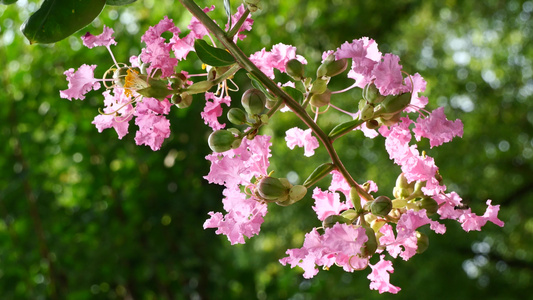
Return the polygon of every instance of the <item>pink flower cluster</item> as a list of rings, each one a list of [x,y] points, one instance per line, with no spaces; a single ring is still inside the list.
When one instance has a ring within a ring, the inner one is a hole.
[[[204,177],[210,183],[226,186],[223,192],[225,197],[222,201],[227,214],[223,215],[219,212],[209,212],[210,217],[204,224],[204,228],[217,228],[216,233],[226,235],[232,244],[245,243],[244,236],[249,237],[259,233],[261,225],[267,212],[267,205],[259,200],[252,194],[248,195],[241,192],[241,188],[250,189],[254,186],[251,179],[266,176],[269,165],[270,149],[271,144],[269,136],[262,136],[258,135],[252,140],[244,139],[239,148],[220,153],[213,153],[205,158],[211,162],[210,173]]]

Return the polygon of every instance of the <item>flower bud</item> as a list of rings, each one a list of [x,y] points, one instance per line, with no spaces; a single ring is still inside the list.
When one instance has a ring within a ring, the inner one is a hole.
[[[368,129],[376,129],[381,126],[380,125],[378,121],[373,119],[371,120],[366,121],[366,125]]]
[[[232,108],[228,111],[227,116],[228,120],[232,123],[236,125],[241,125],[245,123],[246,123],[247,119],[246,114],[242,109],[238,108]]]
[[[393,190],[393,194],[395,198],[406,198],[410,195],[411,195],[414,190],[414,182],[410,183],[408,183],[407,179],[403,173],[402,173],[397,177],[396,184]]]
[[[310,99],[310,104],[316,107],[322,107],[330,104],[331,92],[329,89],[325,89],[327,90],[324,93],[320,94],[313,94]]]
[[[289,193],[290,188],[288,188],[284,185],[280,179],[272,177],[263,177],[257,185],[257,191],[260,197],[268,201],[281,201],[281,202],[285,201]]]
[[[388,215],[392,208],[392,203],[391,199],[385,196],[379,196],[371,203],[370,208],[371,213],[376,216],[384,216]]]
[[[290,59],[286,64],[286,70],[287,74],[297,81],[301,81],[304,77],[305,69],[305,67],[299,60],[295,59]]]
[[[359,215],[360,214],[353,209],[349,209],[344,211],[341,214],[341,216],[347,219],[352,221],[353,222]]]
[[[363,92],[363,98],[367,101],[373,104],[378,104],[382,102],[385,98],[385,96],[381,95],[376,87],[373,83],[369,83],[364,87]]]
[[[376,235],[374,231],[371,227],[363,226],[366,232],[368,239],[363,245],[363,247],[361,247],[361,253],[363,257],[367,257],[373,255],[377,249],[377,245]]]
[[[208,81],[201,81],[190,85],[187,89],[187,93],[192,94],[190,95],[195,94],[207,92],[214,84],[212,82]]]
[[[266,102],[266,96],[260,90],[256,89],[249,89],[243,94],[241,99],[241,103],[247,113],[251,115],[260,114],[264,110]]]
[[[298,201],[302,199],[306,194],[307,193],[307,189],[305,186],[301,185],[296,185],[292,187],[291,188],[289,192],[289,197],[291,200]]]
[[[184,83],[182,79],[178,77],[172,77],[168,79],[168,80],[172,89],[177,89],[182,87]]]
[[[430,216],[437,212],[437,211],[439,207],[438,203],[432,198],[430,197],[423,197],[419,202],[419,207],[422,209],[426,209],[426,212],[428,216]]]
[[[383,117],[392,116],[397,113],[402,111],[410,104],[411,98],[411,93],[405,93],[398,95],[390,95],[386,96],[384,100],[380,104],[379,109],[375,111],[375,115],[378,115]]]
[[[375,232],[379,232],[379,231],[383,225],[387,223],[387,221],[383,219],[376,219],[372,221],[370,225],[374,231]]]
[[[364,105],[360,112],[360,116],[362,120],[369,120],[373,118],[374,114],[374,106],[367,103],[367,104]]]
[[[179,96],[179,98],[174,99],[179,102],[172,102],[175,103],[178,107],[179,108],[186,108],[190,106],[192,102],[193,98],[191,94],[190,96],[188,93],[183,93],[180,95],[173,95],[173,97],[175,96]],[[171,99],[172,101],[172,98]]]
[[[327,88],[327,85],[329,81],[329,79],[323,79],[319,78],[314,81],[310,91],[310,93],[315,94],[321,94],[325,92]]]
[[[318,78],[326,76],[327,77],[333,77],[341,73],[346,70],[348,63],[348,62],[347,58],[339,59],[340,60],[335,60],[335,56],[332,54],[330,54],[319,67],[317,70],[317,76]]]
[[[330,215],[323,220],[322,225],[323,228],[329,228],[333,227],[336,223],[347,224],[351,221],[339,215]]]
[[[356,188],[355,187],[351,187],[349,194],[350,201],[351,201],[355,209],[361,210],[361,198]]]
[[[208,144],[211,150],[218,153],[227,151],[233,148],[233,144],[237,138],[230,131],[226,130],[217,130],[210,134],[208,140]]]
[[[423,233],[416,231],[417,243],[417,248],[416,253],[420,254],[424,252],[428,249],[429,245],[429,239],[427,235]]]

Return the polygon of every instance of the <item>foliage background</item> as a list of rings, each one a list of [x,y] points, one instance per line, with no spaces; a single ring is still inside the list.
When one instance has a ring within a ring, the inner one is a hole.
[[[172,135],[158,152],[134,144],[132,133],[120,141],[111,129],[100,134],[90,123],[102,105],[102,96],[93,92],[83,101],[66,101],[57,92],[67,86],[63,72],[84,63],[97,65],[101,75],[112,62],[105,48],[85,49],[78,38],[87,31],[100,33],[103,23],[114,28],[118,45],[112,49],[120,61],[140,52],[140,35],[167,14],[184,30],[191,16],[172,0],[148,0],[121,7],[107,7],[89,27],[54,45],[28,45],[18,27],[40,4],[36,1],[19,0],[16,5],[0,6],[0,134],[0,293],[3,299],[378,299],[393,297],[368,290],[367,272],[345,273],[337,268],[320,272],[313,280],[304,280],[299,269],[284,267],[277,262],[287,248],[300,247],[305,233],[318,224],[311,207],[310,197],[288,208],[271,206],[260,235],[243,245],[231,246],[225,238],[201,227],[209,212],[222,210],[220,187],[208,185],[202,178],[208,171],[206,137],[210,133],[198,115],[203,108],[200,98],[188,109],[171,111]],[[407,73],[420,72],[428,82],[429,108],[444,106],[450,119],[461,118],[465,125],[465,137],[435,149],[421,143],[436,160],[449,188],[458,191],[476,212],[483,213],[486,198],[501,206],[501,219],[507,223],[503,229],[489,223],[482,232],[464,233],[455,222],[448,222],[445,236],[430,234],[430,249],[406,262],[397,259],[391,281],[403,289],[394,299],[418,297],[437,299],[515,299],[529,292],[533,273],[533,228],[532,205],[533,110],[532,23],[533,1],[425,1],[273,0],[263,2],[264,9],[255,15],[255,27],[241,46],[248,54],[278,43],[294,44],[309,62],[309,75],[314,74],[322,52],[365,35],[377,40],[381,51],[398,54]],[[389,194],[399,171],[389,160],[380,137],[370,141],[357,133],[343,138],[339,152],[359,182],[374,178],[383,194]],[[282,114],[265,133],[274,135],[278,142],[273,148],[272,170],[301,182],[314,167],[327,159],[320,150],[313,159],[302,159],[303,149],[289,150],[283,142],[284,130],[302,124],[288,114]],[[339,106],[352,107],[360,97],[355,90],[351,95],[337,99]],[[329,118],[322,118],[320,125],[330,129],[340,116],[334,114]],[[221,0],[214,14],[220,25],[225,20]],[[235,79],[243,92],[249,84],[242,73]],[[335,78],[332,89],[341,89],[351,82]],[[196,63],[182,62],[183,69],[200,67]],[[212,1],[199,1],[201,5],[210,5]]]

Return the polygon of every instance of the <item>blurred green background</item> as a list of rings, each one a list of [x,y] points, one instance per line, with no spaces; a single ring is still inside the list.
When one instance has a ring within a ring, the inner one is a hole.
[[[119,62],[139,53],[142,32],[168,14],[184,31],[191,17],[178,3],[170,0],[147,0],[120,7],[106,7],[98,19],[85,29],[54,45],[29,45],[20,32],[20,24],[40,6],[38,1],[20,0],[12,6],[0,5],[0,298],[6,299],[414,299],[517,299],[531,292],[533,269],[533,104],[533,62],[532,1],[497,0],[431,1],[398,0],[392,1],[306,0],[284,1],[263,1],[263,10],[255,15],[254,29],[240,45],[249,54],[277,43],[293,44],[309,62],[308,71],[312,76],[323,51],[336,48],[343,43],[366,35],[376,40],[382,52],[398,54],[406,72],[421,74],[428,82],[429,109],[444,106],[449,119],[461,118],[465,126],[464,138],[430,150],[427,142],[419,145],[435,158],[449,190],[456,190],[478,215],[484,212],[487,197],[501,205],[500,218],[507,223],[503,229],[489,222],[482,232],[465,233],[456,222],[445,222],[448,232],[443,236],[430,233],[430,249],[406,262],[395,259],[391,282],[403,290],[396,296],[369,291],[368,270],[349,274],[335,267],[306,281],[300,269],[281,266],[278,262],[287,248],[301,247],[304,234],[320,224],[312,210],[310,196],[290,207],[270,206],[260,234],[243,245],[231,246],[225,237],[201,228],[209,211],[222,211],[221,187],[209,185],[202,177],[208,173],[206,137],[210,132],[201,119],[202,101],[196,101],[189,109],[171,111],[172,135],[158,152],[134,144],[134,124],[123,141],[110,129],[99,134],[91,122],[104,101],[100,93],[91,91],[84,101],[60,99],[59,90],[68,88],[63,71],[85,64],[97,64],[96,73],[100,75],[113,63],[105,48],[86,49],[79,38],[87,31],[99,34],[104,24],[114,28],[118,45],[111,47]],[[348,168],[359,182],[375,179],[384,195],[390,193],[400,169],[389,161],[381,138],[369,140],[356,132],[335,143]],[[319,150],[314,158],[303,158],[303,149],[288,150],[283,139],[285,129],[304,125],[289,114],[283,114],[264,132],[275,136],[270,169],[301,183],[317,164],[327,161],[326,154]],[[340,107],[353,108],[360,96],[356,92],[333,99]],[[225,19],[221,1],[198,1],[201,6],[218,5],[213,15],[221,25]],[[320,125],[328,131],[341,116],[334,114],[320,119]],[[241,89],[234,99],[250,85],[241,72],[235,79]],[[334,77],[332,90],[348,87],[351,81]],[[183,69],[198,69],[198,63],[181,62]]]

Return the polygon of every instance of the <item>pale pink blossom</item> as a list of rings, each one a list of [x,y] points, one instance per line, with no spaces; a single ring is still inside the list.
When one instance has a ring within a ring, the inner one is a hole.
[[[135,114],[136,118],[134,123],[140,127],[136,134],[135,139],[137,145],[145,145],[150,146],[153,151],[159,150],[165,138],[170,137],[170,123],[168,119],[166,119],[164,115],[168,114],[172,104],[166,99],[160,101],[154,98],[143,98],[142,102],[137,103]]]
[[[302,57],[296,54],[296,47],[288,45],[285,45],[280,43],[273,46],[271,51],[266,51],[263,47],[263,49],[255,53],[250,56],[250,60],[264,73],[270,78],[274,78],[274,69],[277,69],[282,72],[286,72],[286,64],[289,60],[293,59],[297,59],[304,64],[307,64],[307,61]]]
[[[201,112],[201,116],[204,120],[205,124],[206,124],[214,130],[218,130],[224,128],[226,124],[222,124],[217,120],[222,114],[223,110],[221,105],[224,104],[229,106],[231,102],[231,98],[229,96],[221,97],[217,96],[211,92],[206,92],[205,94],[206,104],[202,113]]]
[[[187,28],[190,29],[195,39],[201,39],[205,36],[209,34],[209,32],[205,27],[197,18],[193,16]],[[203,12],[206,13],[214,10],[216,6],[212,5],[211,7],[207,7],[203,9]]]
[[[366,277],[371,280],[370,289],[374,290],[378,290],[380,294],[384,292],[387,292],[395,294],[399,292],[402,289],[389,283],[390,282],[390,273],[394,273],[394,269],[391,262],[384,259],[385,255],[380,255],[380,261],[375,264],[376,265],[369,264],[372,270],[370,274]]]
[[[406,77],[404,80],[406,86],[406,90],[412,93],[410,104],[404,111],[409,113],[410,112],[415,112],[425,107],[428,102],[428,98],[424,96],[420,96],[419,93],[424,92],[426,88],[427,83],[419,73]]]
[[[460,119],[453,121],[447,120],[447,119],[444,113],[444,107],[440,107],[432,111],[430,115],[424,118],[420,117],[417,120],[413,132],[417,141],[420,141],[423,136],[429,139],[431,148],[450,141],[456,136],[462,137],[463,133],[463,125]]]
[[[501,227],[504,227],[504,222],[498,219],[497,215],[499,211],[499,205],[491,206],[491,200],[487,200],[486,204],[489,205],[488,206],[483,216],[477,216],[476,214],[468,212],[460,216],[459,220],[462,224],[462,228],[466,231],[480,231],[483,226],[489,221]]]
[[[142,50],[140,57],[143,62],[150,64],[147,70],[149,74],[154,70],[159,69],[161,70],[161,77],[168,77],[174,73],[174,69],[177,65],[178,59],[170,56],[170,51],[172,48],[172,38],[179,35],[180,31],[178,27],[175,26],[172,20],[166,16],[157,24],[149,28],[141,38],[141,40],[147,45]],[[173,35],[168,42],[160,35],[167,31],[172,33]]]
[[[401,71],[402,67],[399,63],[399,57],[393,54],[388,53],[384,55],[382,60],[378,65],[373,68],[372,74],[375,78],[374,83],[377,88],[378,88],[381,95],[395,95],[407,91],[407,87],[403,83],[403,77]]]
[[[340,194],[333,192],[323,191],[317,187],[314,188],[312,197],[315,201],[315,204],[312,208],[316,213],[319,220],[323,221],[327,217],[331,215],[337,215],[341,212],[345,210],[354,207],[350,201],[344,202],[340,202]]]
[[[351,42],[346,42],[335,51],[336,59],[348,58],[352,58],[352,65],[347,77],[355,80],[358,87],[362,88],[372,81],[375,77],[372,75],[372,71],[381,60],[382,56],[381,52],[378,51],[377,44],[374,40],[364,37],[363,38],[355,40]]]
[[[99,35],[95,36],[88,32],[83,36],[81,38],[83,42],[83,43],[86,47],[91,48],[98,46],[103,46],[108,47],[111,45],[115,45],[117,44],[112,35],[115,31],[111,28],[107,27],[104,24],[103,28],[103,32]]]
[[[237,33],[234,38],[234,42],[238,41],[236,40],[238,39],[243,40],[247,37],[242,32],[246,31],[250,31],[252,28],[253,22],[254,22],[252,18],[248,17],[246,19],[238,30]],[[231,17],[232,19],[232,26],[234,26],[243,15],[245,11],[244,5],[242,4],[237,8],[237,12]],[[229,24],[230,23],[226,24],[226,31],[229,31]]]
[[[96,67],[96,65],[88,65],[84,64],[79,67],[76,72],[72,67],[63,73],[66,75],[68,82],[68,89],[60,91],[60,97],[72,100],[73,98],[81,100],[85,99],[85,94],[90,91],[99,89],[101,86],[97,79],[94,76],[94,70]]]
[[[113,94],[108,90],[103,93],[105,107],[102,111],[106,114],[100,114],[95,117],[92,124],[94,124],[100,133],[105,129],[113,127],[118,135],[119,139],[122,139],[128,132],[129,122],[132,118],[134,109],[130,97],[124,94],[124,89],[120,88],[113,88]]]
[[[314,155],[314,150],[319,147],[318,139],[312,135],[312,129],[303,130],[297,127],[295,127],[286,131],[286,135],[285,139],[288,147],[292,150],[296,146],[300,147],[304,147],[304,155],[309,157]]]
[[[304,271],[304,278],[313,278],[318,272],[317,266],[323,266],[328,268],[334,264],[341,265],[346,272],[353,272],[356,268],[361,269],[365,267],[368,262],[365,258],[360,258],[361,248],[368,239],[364,228],[351,225],[337,223],[333,227],[324,229],[324,235],[320,235],[315,228],[306,235],[302,248],[289,249],[285,252],[290,256],[280,259],[280,263],[284,265],[290,264],[292,268],[299,265]]]

